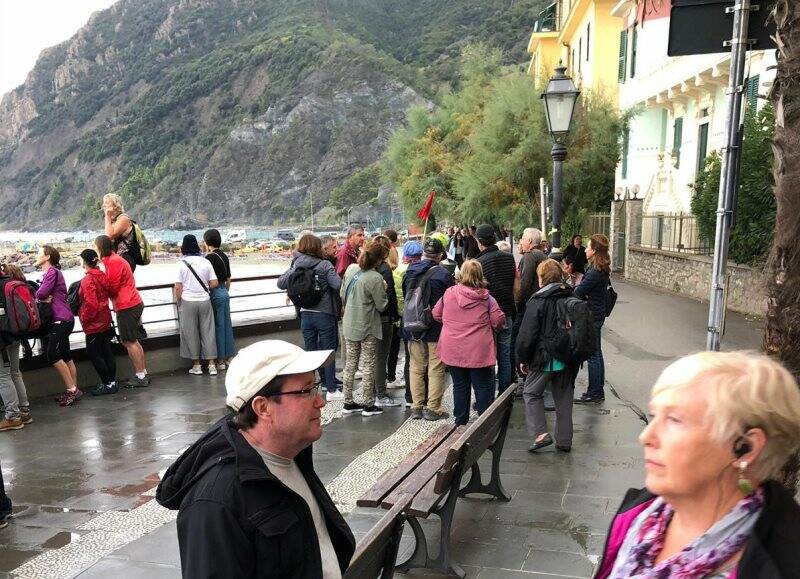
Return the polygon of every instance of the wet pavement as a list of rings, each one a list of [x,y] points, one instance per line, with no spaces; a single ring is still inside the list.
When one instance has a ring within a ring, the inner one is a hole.
[[[224,375],[193,377],[182,372],[157,376],[151,388],[95,399],[86,396],[76,407],[59,408],[50,400],[33,401],[34,423],[22,430],[0,433],[0,454],[7,491],[14,502],[14,516],[7,528],[0,531],[0,577],[180,577],[180,567],[173,513],[159,508],[151,498],[161,472],[212,423],[224,414]],[[513,497],[510,503],[460,498],[454,522],[454,558],[473,578],[589,577],[600,554],[609,520],[627,488],[643,484],[643,465],[637,437],[643,425],[639,415],[654,377],[673,357],[702,348],[702,304],[617,282],[620,302],[608,325],[606,353],[610,390],[602,407],[575,407],[575,438],[571,455],[544,450],[534,455],[527,452],[530,441],[525,431],[521,400],[515,406],[501,465],[503,485]],[[406,422],[408,411],[394,407],[378,418],[341,417],[334,402],[327,409],[324,437],[315,446],[315,466],[357,535],[362,536],[384,513],[378,509],[353,508],[352,499],[390,464],[395,463],[427,433],[421,421]],[[728,346],[757,347],[760,338],[757,325],[732,314]],[[413,546],[406,535],[401,551],[401,559]],[[426,531],[436,529],[433,521],[423,523]],[[585,369],[578,380],[585,385]]]

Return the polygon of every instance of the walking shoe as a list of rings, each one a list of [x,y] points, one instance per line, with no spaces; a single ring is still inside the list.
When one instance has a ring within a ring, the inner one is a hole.
[[[328,391],[327,393],[326,400],[330,401],[333,400],[342,400],[344,399],[344,395],[343,391],[339,390],[334,390],[332,391]]]
[[[401,406],[399,405],[403,404],[399,401],[395,400],[388,396],[384,396],[382,397],[377,397],[375,401],[375,406],[382,408]]]
[[[196,375],[201,375],[203,374],[202,367],[200,366],[194,366],[188,370],[189,374]]]
[[[224,363],[218,363],[216,366],[218,370],[222,371],[227,369],[227,365],[223,362]]]
[[[360,412],[364,410],[364,406],[356,403],[345,403],[342,410],[342,414],[347,415]]]
[[[422,419],[423,417],[423,411],[422,407],[416,408],[411,407],[411,419]]]
[[[559,451],[566,453],[570,453],[571,451],[571,446],[560,445],[556,445],[556,449]]]
[[[24,428],[24,424],[20,418],[13,418],[11,419],[6,419],[0,420],[0,431],[12,430],[16,430]]]
[[[93,389],[89,392],[93,396],[100,396],[114,394],[118,391],[117,387],[105,384],[100,383]]]
[[[7,513],[0,513],[0,529],[2,529],[8,526],[10,517],[11,517],[11,513],[9,512],[5,512]]]
[[[34,421],[31,415],[30,410],[26,409],[25,410],[21,409],[20,412],[20,418],[25,425],[30,424]]]
[[[405,388],[405,384],[404,380],[398,379],[387,382],[387,388],[392,389],[396,389]]]
[[[553,438],[548,434],[543,435],[535,440],[529,448],[528,452],[534,452],[538,450],[546,447],[553,444]]]
[[[143,378],[139,378],[135,375],[124,383],[124,387],[129,389],[136,388],[140,388],[147,387],[151,384],[151,380],[148,374]]]
[[[218,373],[217,368],[215,365],[209,364],[208,367],[208,371],[209,375],[217,375]]]
[[[574,399],[574,403],[579,404],[597,404],[603,402],[605,398],[603,393],[594,395],[590,395],[587,391],[579,398]]]
[[[383,409],[375,405],[370,406],[363,407],[362,413],[361,411],[362,416],[369,416],[378,415],[383,413]]]
[[[69,406],[80,400],[84,392],[77,388],[74,390],[69,390],[64,392],[56,398],[56,400],[60,406],[64,407]]]
[[[448,418],[450,416],[448,412],[444,411],[435,411],[426,407],[423,411],[423,418],[428,421],[436,421]]]

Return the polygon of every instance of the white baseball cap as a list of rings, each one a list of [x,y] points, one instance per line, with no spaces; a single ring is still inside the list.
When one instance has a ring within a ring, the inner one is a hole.
[[[315,371],[326,363],[332,354],[333,350],[312,351],[308,352],[293,344],[278,340],[263,340],[250,345],[240,350],[231,362],[226,373],[225,384],[227,393],[226,404],[237,412],[243,407],[265,386],[276,377]]]

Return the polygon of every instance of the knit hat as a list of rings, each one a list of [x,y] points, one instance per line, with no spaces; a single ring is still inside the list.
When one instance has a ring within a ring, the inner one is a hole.
[[[403,247],[403,257],[417,257],[421,256],[423,252],[423,248],[421,243],[414,240],[412,240],[405,243]]]

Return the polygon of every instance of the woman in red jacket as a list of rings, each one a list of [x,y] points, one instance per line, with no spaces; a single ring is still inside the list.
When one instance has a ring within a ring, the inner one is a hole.
[[[108,277],[99,267],[100,258],[93,249],[85,249],[80,255],[86,276],[81,280],[79,289],[80,305],[78,316],[86,338],[86,348],[87,354],[101,381],[90,393],[95,396],[117,393],[118,389],[116,382],[116,363],[111,343],[114,334],[112,328],[109,304],[110,287]]]

